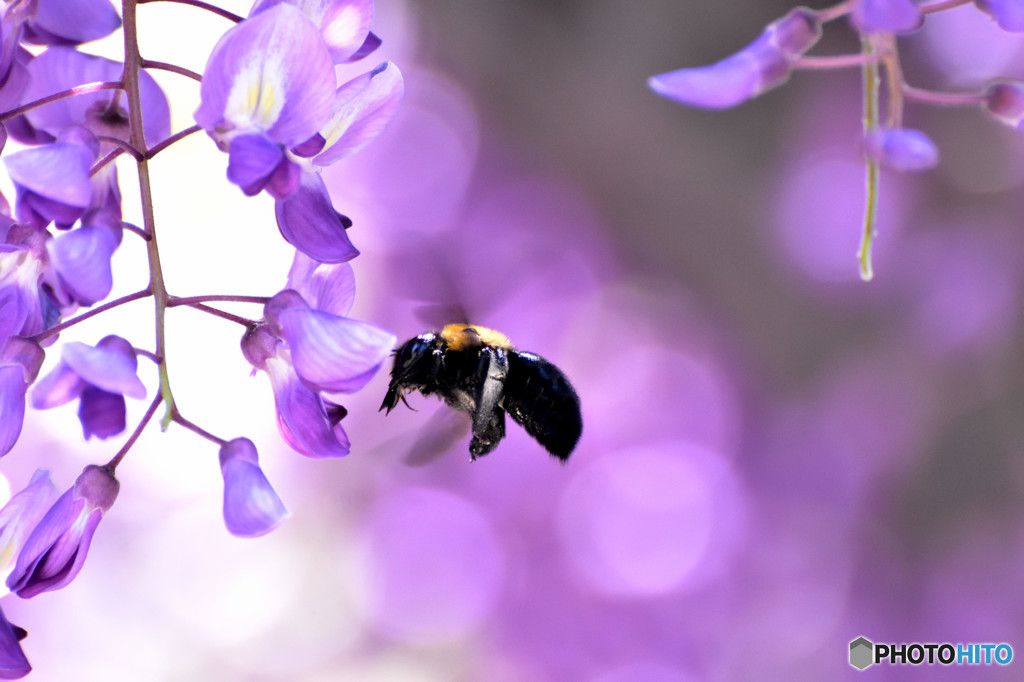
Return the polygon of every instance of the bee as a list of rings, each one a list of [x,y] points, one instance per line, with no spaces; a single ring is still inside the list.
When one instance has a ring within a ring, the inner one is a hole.
[[[410,390],[426,395],[437,394],[451,407],[472,416],[472,439],[468,449],[473,460],[494,450],[505,434],[505,416],[506,412],[552,455],[565,463],[577,443],[582,431],[582,420],[578,395],[564,373],[551,363],[536,354],[515,349],[505,334],[480,326],[456,323],[447,325],[439,332],[427,332],[411,339],[395,350],[390,384],[380,409],[390,413]]]

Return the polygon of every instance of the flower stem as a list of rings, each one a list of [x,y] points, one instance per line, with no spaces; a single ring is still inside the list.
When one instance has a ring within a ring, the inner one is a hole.
[[[41,341],[70,327],[92,317],[111,309],[132,301],[141,299],[151,295],[149,288],[121,297],[66,321],[42,331],[31,338],[37,342]]]
[[[206,10],[237,23],[244,19],[240,16],[216,6],[199,0],[164,0],[167,1],[191,6]],[[138,0],[140,4],[145,4],[159,0]]]
[[[975,106],[983,103],[987,96],[983,93],[956,93],[932,91],[914,87],[904,84],[902,88],[903,95],[908,99],[930,104],[950,106]]]
[[[203,295],[205,296],[181,297],[172,297],[168,303],[168,307],[172,307],[182,305],[191,305],[196,303],[215,302],[236,302],[247,303],[266,304],[271,298],[266,297],[243,295]]]
[[[130,123],[130,143],[142,153],[142,158],[137,160],[137,165],[144,232],[150,237],[147,241],[147,252],[150,270],[150,288],[154,299],[155,333],[155,354],[159,357],[160,393],[167,410],[161,421],[162,428],[166,429],[175,414],[175,403],[170,384],[167,363],[165,329],[166,308],[169,297],[163,276],[158,244],[147,155],[148,151],[144,133],[139,74],[142,66],[142,59],[139,51],[136,16],[137,0],[122,0],[122,9],[124,44],[124,88],[128,99]]]
[[[927,4],[919,5],[919,9],[922,14],[929,14],[955,8],[956,7],[968,4],[974,0],[942,0],[930,5]]]
[[[147,158],[152,158],[157,154],[183,138],[184,138],[203,129],[198,125],[194,125],[190,127],[178,132],[162,141],[148,150],[147,154]]]
[[[154,398],[146,412],[128,440],[117,453],[105,466],[112,471],[116,468],[121,461],[137,440],[146,426],[152,418],[157,408],[164,398],[159,392]]]
[[[124,87],[122,82],[93,82],[84,84],[41,98],[7,111],[0,113],[0,122],[4,122],[27,112],[33,109],[55,101],[78,95],[91,93],[104,90],[120,90]]]
[[[871,250],[876,231],[877,202],[879,179],[879,165],[874,159],[866,158],[867,169],[866,186],[866,201],[863,232],[860,247],[857,254],[860,267],[860,276],[863,281],[870,281],[873,277]],[[879,112],[878,96],[879,82],[877,61],[867,61],[863,67],[864,93],[864,127],[866,131],[878,126]],[[862,37],[862,45],[865,53],[873,53],[875,49],[870,37]]]
[[[226,441],[218,437],[203,429],[197,425],[183,417],[180,413],[175,412],[173,419],[174,422],[190,430],[204,438],[221,446],[225,445]]]
[[[249,328],[257,326],[257,321],[246,318],[197,302],[182,304],[192,308],[239,324]]]
[[[203,80],[201,75],[189,69],[173,64],[150,60],[143,60],[142,64],[142,68],[157,69],[171,72],[199,81]]]
[[[876,62],[880,60],[879,54],[871,53],[860,53],[852,55],[818,56],[803,56],[792,62],[792,67],[796,69],[815,70],[828,70],[842,68],[859,67],[869,62]]]

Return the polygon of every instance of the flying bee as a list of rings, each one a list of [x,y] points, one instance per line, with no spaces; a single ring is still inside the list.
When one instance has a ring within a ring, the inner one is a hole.
[[[469,448],[471,459],[490,453],[505,435],[505,416],[506,412],[551,454],[563,462],[567,460],[581,436],[582,422],[579,399],[575,390],[562,371],[538,355],[515,349],[505,335],[484,327],[465,324],[448,324],[439,332],[427,332],[411,339],[395,350],[390,384],[380,409],[390,413],[410,390],[426,395],[437,394],[452,408],[470,414],[472,418],[472,438]]]

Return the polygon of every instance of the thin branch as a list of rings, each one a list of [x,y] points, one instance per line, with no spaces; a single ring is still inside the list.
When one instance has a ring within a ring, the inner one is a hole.
[[[159,365],[163,358],[150,351],[143,349],[133,347],[134,352],[138,355],[140,355],[149,359],[155,363]]]
[[[881,57],[876,53],[860,53],[851,55],[821,56],[801,56],[792,63],[793,68],[811,70],[827,70],[852,67],[861,67],[867,63],[880,61]]]
[[[98,135],[97,139],[103,142],[115,145],[120,149],[128,153],[137,161],[141,160],[143,158],[144,154],[129,143],[119,138],[105,135]]]
[[[158,392],[141,420],[127,441],[118,452],[105,466],[114,470],[137,440],[146,426],[152,418],[157,408],[162,401],[162,394]]]
[[[237,23],[244,19],[240,16],[211,4],[197,0],[162,0],[187,5],[206,10]],[[160,0],[138,0],[139,4],[147,4]]]
[[[123,147],[118,147],[110,152],[103,158],[96,163],[90,170],[89,174],[91,178],[104,167],[113,161],[119,156],[126,151]]]
[[[225,445],[227,441],[218,437],[203,429],[189,420],[183,417],[179,412],[175,411],[173,417],[173,421],[206,439],[216,444],[221,446]]]
[[[200,82],[203,80],[201,75],[189,69],[174,64],[151,60],[143,59],[141,66],[145,69],[157,69],[172,72],[187,77]]]
[[[973,106],[983,103],[987,96],[983,93],[952,93],[926,90],[903,84],[902,89],[903,95],[908,99],[931,104],[954,106]]]
[[[122,221],[121,225],[123,229],[127,229],[127,230],[136,234],[147,241],[151,238],[143,229],[131,223],[126,222]]]
[[[151,148],[147,153],[147,158],[152,158],[158,153],[178,141],[203,129],[197,125],[193,125],[167,138]]]
[[[53,327],[46,329],[30,338],[38,342],[56,334],[76,324],[106,311],[127,303],[147,297],[151,295],[150,289],[148,288],[114,300]]]
[[[168,307],[187,305],[191,306],[196,303],[215,302],[234,302],[247,303],[266,304],[270,299],[270,297],[266,297],[242,295],[203,295],[205,296],[182,297],[171,297],[168,303]]]
[[[257,325],[257,321],[249,319],[215,308],[206,305],[202,303],[187,303],[186,306],[239,324],[249,328],[251,328]]]
[[[124,88],[123,82],[119,81],[115,82],[104,81],[102,82],[94,82],[81,85],[43,97],[0,114],[0,122],[4,122],[43,105],[69,97],[106,90],[120,90]]]
[[[973,0],[945,0],[929,5],[919,5],[918,9],[923,14],[927,14],[939,12],[957,7],[963,5],[969,4]]]

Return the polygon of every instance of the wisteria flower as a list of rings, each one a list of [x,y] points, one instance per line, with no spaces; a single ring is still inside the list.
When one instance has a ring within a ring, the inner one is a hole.
[[[46,409],[62,405],[76,398],[80,399],[79,415],[85,438],[96,436],[102,439],[124,432],[126,421],[126,408],[125,397],[144,398],[146,394],[145,387],[137,376],[137,359],[134,349],[125,339],[115,336],[107,336],[94,347],[78,342],[65,343],[62,348],[61,361],[53,371],[38,382],[32,393],[32,405],[38,409]]]
[[[41,241],[34,245],[22,244],[0,244],[0,344],[15,335],[30,335],[41,331],[44,324],[40,299],[39,284],[43,273],[47,266],[45,262],[45,252]]]
[[[865,153],[885,167],[899,171],[923,171],[934,167],[939,162],[939,151],[937,147],[926,134],[918,130],[898,128],[874,128],[865,135],[864,143]]]
[[[648,80],[649,87],[658,94],[694,106],[715,109],[732,107],[784,83],[789,78],[792,62],[813,46],[820,38],[822,33],[820,23],[812,12],[797,8],[768,26],[754,42],[739,52],[713,65],[678,70],[654,76]]]
[[[312,266],[306,257],[298,253],[288,281],[294,288],[283,290],[265,305],[266,322],[247,334],[242,345],[246,357],[255,368],[266,371],[273,387],[279,428],[283,438],[298,452],[313,457],[336,457],[348,454],[349,442],[340,422],[345,413],[344,409],[325,399],[320,393],[351,393],[364,386],[383,364],[395,343],[395,336],[371,324],[346,317],[351,307],[354,294],[350,267],[346,264]]]
[[[284,3],[294,6],[304,13],[319,30],[334,64],[357,60],[368,55],[380,45],[380,39],[369,31],[373,16],[373,0],[257,0],[250,11],[250,17],[277,5]]]
[[[111,290],[113,282],[110,259],[120,243],[121,230],[98,225],[84,225],[58,235],[47,243],[47,252],[53,269],[64,289],[73,300],[81,305],[90,306],[107,297]]]
[[[7,454],[17,442],[23,425],[27,389],[35,379],[41,367],[45,355],[37,343],[18,337],[12,337],[4,341],[0,351],[0,456]]]
[[[92,185],[89,175],[90,168],[97,157],[99,149],[98,144],[93,136],[91,145],[80,139],[58,140],[51,144],[31,148],[6,156],[4,162],[16,189],[16,213],[20,221],[43,229],[53,221],[59,227],[69,227],[84,214],[92,199]]]
[[[993,83],[985,90],[982,105],[986,111],[1002,123],[1014,128],[1019,128],[1024,120],[1024,82],[1006,80]]]
[[[992,16],[1003,30],[1014,32],[1024,32],[1024,4],[1018,0],[975,0],[975,4],[983,11]]]
[[[20,597],[29,598],[42,592],[62,588],[71,582],[80,572],[96,529],[104,513],[113,505],[119,490],[119,484],[111,469],[89,464],[72,487],[57,500],[31,532],[18,556],[14,570],[7,579],[7,587]]]
[[[115,90],[103,90],[64,98],[36,108],[9,122],[7,126],[13,138],[29,144],[39,144],[52,141],[70,126],[84,126],[98,135],[113,135],[127,142],[129,114],[124,94]],[[23,96],[26,101],[39,99],[86,83],[121,80],[124,64],[100,57],[84,54],[68,47],[55,46],[48,49],[28,63],[28,71],[31,81]],[[170,111],[166,97],[152,76],[142,71],[139,84],[145,141],[151,146],[170,136]]]
[[[21,647],[20,642],[27,634],[25,630],[10,623],[1,609],[0,612],[0,679],[20,679],[31,673],[31,667]]]
[[[6,576],[12,568],[16,557],[28,536],[58,497],[60,493],[53,482],[49,471],[45,469],[38,469],[27,486],[13,496],[0,511],[0,572]]]
[[[38,0],[37,8],[34,14],[25,24],[26,41],[34,43],[56,45],[74,45],[100,39],[112,33],[121,26],[120,17],[108,0]]]
[[[288,512],[258,464],[258,453],[253,443],[245,438],[237,438],[222,446],[219,455],[221,470],[224,482],[223,513],[226,526],[231,534],[241,537],[257,537],[272,531],[288,516]]]
[[[858,0],[854,5],[850,17],[851,21],[858,30],[866,33],[877,32],[886,32],[899,33],[908,32],[919,28],[923,21],[923,15],[914,0]]]

